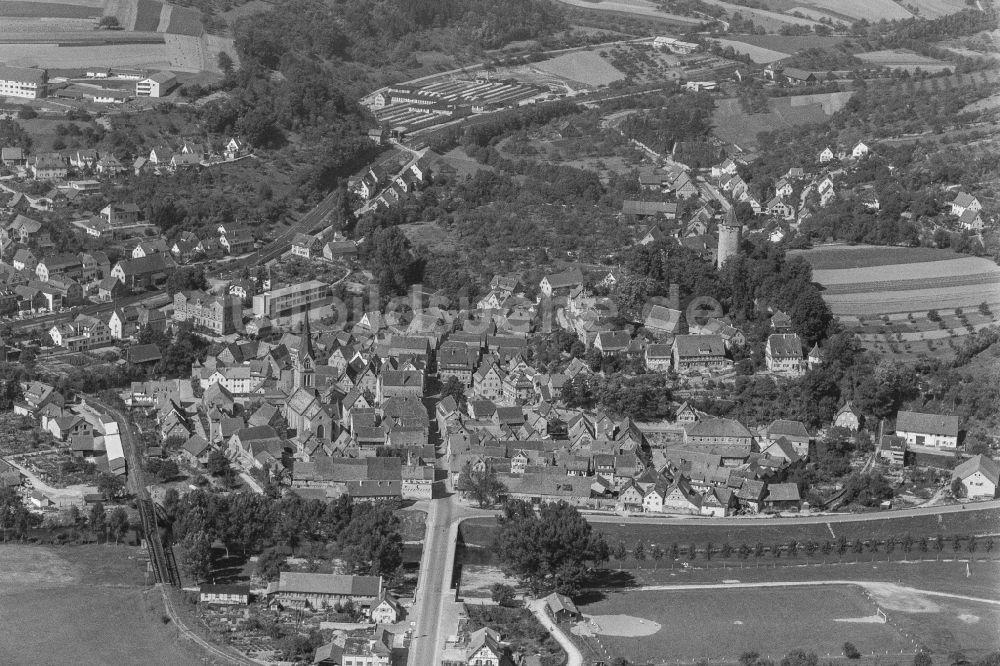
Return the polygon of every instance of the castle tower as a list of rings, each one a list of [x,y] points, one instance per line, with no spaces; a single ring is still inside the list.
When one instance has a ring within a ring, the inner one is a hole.
[[[735,207],[731,206],[728,211],[724,221],[719,227],[719,237],[717,257],[717,267],[721,268],[728,259],[738,254],[741,232],[741,224],[736,220],[735,211]]]

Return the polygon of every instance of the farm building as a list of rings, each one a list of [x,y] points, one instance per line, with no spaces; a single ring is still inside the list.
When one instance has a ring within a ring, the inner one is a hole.
[[[46,97],[47,71],[43,69],[11,67],[0,65],[0,97],[14,97],[30,99]]]
[[[382,596],[382,577],[310,573],[295,573],[282,571],[278,582],[269,584],[267,592],[268,596],[286,606],[321,608],[349,600],[359,605],[370,607]]]
[[[162,71],[164,72],[158,72],[144,79],[137,81],[136,86],[136,96],[143,97],[165,97],[177,84],[177,78],[170,72]]]
[[[911,445],[948,449],[957,449],[959,430],[959,420],[957,416],[938,415],[906,411],[899,411],[896,419],[895,434],[906,439],[907,443]]]

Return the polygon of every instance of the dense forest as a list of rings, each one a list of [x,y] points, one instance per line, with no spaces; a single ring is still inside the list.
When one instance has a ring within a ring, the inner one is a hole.
[[[628,137],[642,142],[653,150],[662,154],[669,154],[676,142],[705,140],[711,130],[711,115],[714,104],[711,96],[706,93],[682,93],[667,98],[663,106],[651,111],[630,115],[621,123],[621,130]],[[708,166],[692,164],[691,166]]]

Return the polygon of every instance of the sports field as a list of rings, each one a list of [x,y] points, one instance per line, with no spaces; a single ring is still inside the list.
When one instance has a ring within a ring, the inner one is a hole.
[[[612,592],[600,601],[578,606],[585,616],[597,616],[594,631],[599,642],[614,656],[621,656],[635,663],[655,664],[704,659],[736,660],[743,652],[752,650],[776,660],[793,649],[802,649],[822,656],[840,656],[844,641],[852,641],[863,653],[913,651],[913,642],[890,624],[871,622],[877,605],[858,588],[853,586],[829,586],[821,589],[793,587]],[[602,634],[601,617],[615,615],[631,616],[635,628],[650,622],[658,623],[661,629],[649,635],[623,636]]]
[[[580,51],[565,54],[533,64],[532,66],[549,74],[588,86],[597,86],[606,85],[618,80],[625,78],[624,74],[610,64],[595,51]]]
[[[36,546],[0,545],[0,634],[0,664],[76,664],[90,666],[113,664],[147,664],[153,666],[192,666],[204,663],[178,642],[173,625],[162,621],[163,605],[159,591],[143,586],[145,566],[140,548],[97,545],[54,548]]]

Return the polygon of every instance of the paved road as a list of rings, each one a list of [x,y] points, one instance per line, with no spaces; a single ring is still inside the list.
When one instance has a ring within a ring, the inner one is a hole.
[[[412,666],[424,666],[440,663],[440,654],[444,638],[452,629],[441,626],[442,607],[450,593],[450,586],[454,563],[454,554],[457,537],[458,523],[454,515],[456,502],[453,497],[430,501],[425,532],[425,544],[422,556],[415,602],[417,627],[410,646],[408,663]]]

